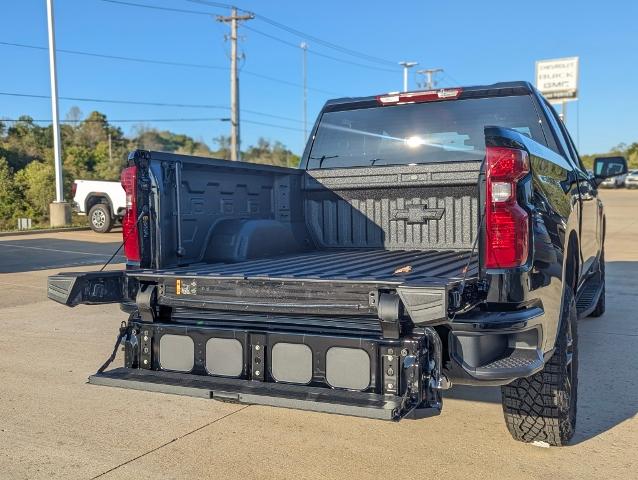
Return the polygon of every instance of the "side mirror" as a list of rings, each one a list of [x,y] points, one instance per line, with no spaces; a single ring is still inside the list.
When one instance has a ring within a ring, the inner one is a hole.
[[[594,160],[594,177],[601,180],[626,174],[628,171],[626,159],[621,156],[616,156],[612,157],[599,157]]]

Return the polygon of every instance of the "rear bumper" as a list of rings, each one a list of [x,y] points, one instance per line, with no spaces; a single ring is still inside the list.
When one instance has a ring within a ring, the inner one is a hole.
[[[542,324],[544,317],[543,309],[538,306],[511,312],[481,312],[459,318],[452,322],[448,338],[449,361],[444,365],[444,372],[453,384],[478,385],[505,385],[516,379],[530,376],[542,369],[546,358],[552,352],[544,353],[542,347],[544,340]]]

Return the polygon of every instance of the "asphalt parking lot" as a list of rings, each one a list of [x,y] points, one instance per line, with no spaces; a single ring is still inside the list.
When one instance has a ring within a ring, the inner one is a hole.
[[[601,317],[582,319],[579,326],[580,363],[577,432],[571,446],[563,448],[541,448],[513,442],[504,426],[498,388],[455,388],[447,393],[442,414],[435,418],[394,423],[256,406],[242,406],[207,400],[87,385],[86,378],[97,370],[111,351],[120,322],[127,318],[116,305],[68,308],[46,300],[46,275],[63,270],[92,270],[100,267],[119,245],[120,233],[98,235],[89,231],[5,237],[0,238],[0,479],[66,478],[204,478],[281,479],[327,478],[580,479],[587,478],[638,479],[638,243],[638,191],[602,191],[607,213],[607,313]]]

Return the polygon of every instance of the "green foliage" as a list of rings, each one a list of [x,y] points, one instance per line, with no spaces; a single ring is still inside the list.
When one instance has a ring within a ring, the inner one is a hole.
[[[137,128],[137,134],[133,142],[136,148],[151,150],[157,150],[191,155],[206,156],[211,156],[212,153],[208,146],[202,141],[196,141],[187,135],[177,134],[167,131],[160,131],[141,126]]]
[[[20,197],[17,189],[15,185],[12,172],[7,161],[4,157],[0,157],[0,229],[4,229],[12,227],[15,219],[19,210]]]
[[[78,107],[72,107],[66,116],[67,123],[61,125],[65,198],[70,199],[72,182],[76,179],[118,180],[122,169],[126,164],[128,152],[137,148],[224,159],[230,159],[230,137],[221,135],[213,139],[216,149],[211,149],[205,142],[188,136],[141,126],[136,129],[132,138],[125,137],[121,129],[110,124],[102,112],[93,111],[84,118]],[[45,222],[48,217],[49,203],[54,200],[55,192],[52,139],[52,127],[36,125],[31,117],[23,116],[15,123],[0,122],[0,229],[14,228],[16,217],[23,216],[32,218],[36,224]],[[255,146],[249,146],[242,155],[243,161],[294,167],[298,165],[299,158],[278,141],[272,143],[262,137]]]
[[[256,146],[251,146],[243,155],[243,160],[249,162],[282,166],[291,167],[297,167],[299,163],[300,158],[285,147],[281,142],[277,141],[273,144],[264,138],[260,138]]]
[[[25,201],[24,210],[25,216],[29,217],[42,218],[48,216],[49,204],[55,199],[55,174],[52,162],[47,162],[33,161],[24,168],[15,174],[15,183],[22,193]]]
[[[2,138],[0,142],[0,156],[5,157],[10,167],[15,171],[24,167],[30,162],[36,160],[41,159],[44,151],[52,148],[52,131],[51,127],[42,127],[33,123],[33,119],[28,116],[21,116],[18,121],[6,129],[6,133],[3,132]]]

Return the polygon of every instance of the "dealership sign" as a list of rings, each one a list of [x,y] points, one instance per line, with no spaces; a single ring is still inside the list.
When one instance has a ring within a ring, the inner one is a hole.
[[[578,95],[578,77],[579,57],[564,58],[536,61],[536,85],[540,92],[550,101],[555,101],[576,100]]]

